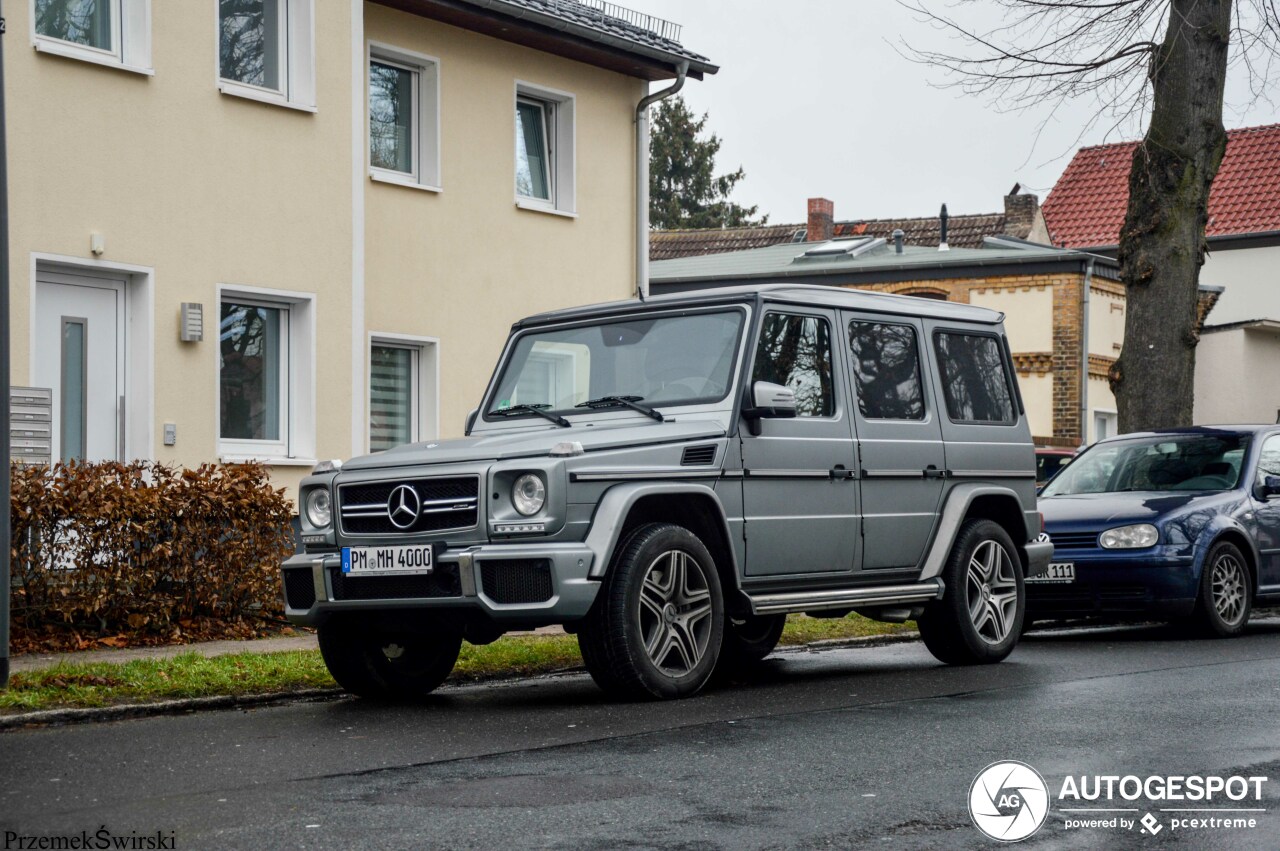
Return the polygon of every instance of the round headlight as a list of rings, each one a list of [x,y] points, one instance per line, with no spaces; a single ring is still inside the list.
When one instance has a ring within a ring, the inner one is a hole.
[[[321,528],[326,528],[332,523],[332,509],[329,491],[324,488],[310,490],[305,499],[305,509],[309,520],[314,527]]]
[[[541,477],[532,473],[527,473],[516,479],[512,491],[512,502],[517,511],[524,516],[531,516],[541,511],[545,504],[546,492],[544,483]]]
[[[1103,548],[1116,549],[1144,548],[1153,546],[1157,543],[1159,535],[1156,527],[1150,524],[1137,524],[1106,530],[1100,537],[1100,543]]]

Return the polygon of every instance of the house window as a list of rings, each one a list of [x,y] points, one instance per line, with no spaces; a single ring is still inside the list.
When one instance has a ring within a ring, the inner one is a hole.
[[[150,73],[150,0],[33,0],[33,32],[36,50]]]
[[[568,214],[575,213],[574,136],[574,100],[572,95],[526,84],[518,84],[515,113],[515,137],[516,165],[515,184],[517,205],[526,208]]]
[[[218,0],[218,47],[220,90],[225,93],[305,108],[315,107],[313,0]]]
[[[368,96],[370,176],[375,179],[435,189],[440,186],[438,60],[381,45],[370,44]]]
[[[228,459],[255,458],[269,461],[308,457],[314,454],[314,376],[311,363],[312,317],[310,296],[286,297],[254,291],[227,291],[220,295],[218,402],[219,406],[219,454]]]
[[[371,348],[370,404],[370,450],[376,453],[418,440],[420,348],[376,343]]]

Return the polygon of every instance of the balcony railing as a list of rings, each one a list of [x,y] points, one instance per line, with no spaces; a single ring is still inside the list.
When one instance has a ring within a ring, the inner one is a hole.
[[[605,18],[618,19],[672,41],[679,43],[681,32],[681,25],[655,16],[643,13],[603,0],[552,0],[553,5],[581,14],[584,7],[592,12],[596,12],[603,24]]]

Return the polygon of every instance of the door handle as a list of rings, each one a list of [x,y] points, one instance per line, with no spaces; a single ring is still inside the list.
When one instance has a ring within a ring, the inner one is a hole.
[[[828,472],[832,480],[851,480],[856,479],[856,472],[845,468],[844,465],[837,465]]]
[[[941,479],[945,478],[945,471],[938,469],[936,465],[930,465],[923,470],[923,475],[925,479]]]

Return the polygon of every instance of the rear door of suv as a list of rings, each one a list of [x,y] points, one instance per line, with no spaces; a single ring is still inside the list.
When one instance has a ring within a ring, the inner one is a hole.
[[[924,339],[925,327],[919,318],[841,311],[842,335],[852,390],[852,407],[859,455],[864,547],[862,565],[864,571],[917,567],[922,558],[933,530],[942,492],[945,463],[940,411],[934,400]]]

